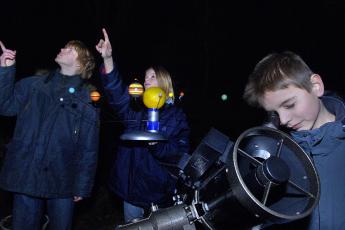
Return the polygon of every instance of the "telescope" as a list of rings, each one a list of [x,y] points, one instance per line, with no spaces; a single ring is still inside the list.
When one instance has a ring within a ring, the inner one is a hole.
[[[225,135],[212,127],[183,166],[179,165],[178,183],[177,190],[173,198],[175,203],[172,207],[158,209],[153,203],[149,217],[127,224],[120,226],[116,229],[136,230],[142,229],[177,230],[208,229],[212,230],[225,229],[260,229],[266,226],[291,222],[309,216],[317,204],[320,194],[320,184],[318,175],[310,157],[298,144],[285,133],[273,127],[267,126],[261,126],[248,129],[241,134],[234,143]]]

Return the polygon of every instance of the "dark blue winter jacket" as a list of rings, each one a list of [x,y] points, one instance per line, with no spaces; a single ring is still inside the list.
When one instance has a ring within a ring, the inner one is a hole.
[[[323,124],[320,128],[311,130],[292,132],[292,136],[296,141],[305,151],[309,153],[312,158],[320,178],[321,189],[319,205],[314,210],[309,219],[308,229],[313,230],[340,230],[345,229],[345,185],[344,181],[345,177],[345,106],[343,101],[338,98],[330,96],[324,96],[321,99],[327,110],[336,116],[336,121]]]
[[[129,203],[146,208],[152,203],[162,206],[168,205],[172,200],[172,196],[175,186],[176,181],[162,164],[176,164],[178,160],[183,154],[187,154],[189,150],[189,134],[190,130],[185,115],[181,109],[173,105],[166,105],[159,110],[160,132],[168,138],[168,142],[161,142],[155,145],[151,146],[140,141],[136,142],[123,143],[119,146],[114,165],[113,166],[110,179],[110,187],[116,194]],[[102,74],[102,81],[109,100],[110,105],[115,109],[120,118],[124,121],[125,131],[144,131],[146,127],[147,113],[147,109],[144,108],[139,111],[130,107],[130,96],[126,87],[123,83],[116,67],[110,74]]]
[[[3,189],[36,197],[49,198],[58,198],[78,196],[85,197],[90,196],[96,170],[99,132],[99,120],[98,109],[94,108],[90,103],[89,89],[83,84],[80,76],[63,76],[57,71],[46,77],[31,77],[25,78],[15,83],[15,66],[0,68],[0,114],[6,116],[17,116],[15,131],[12,141],[9,143],[4,162],[1,169],[0,180],[0,185]]]

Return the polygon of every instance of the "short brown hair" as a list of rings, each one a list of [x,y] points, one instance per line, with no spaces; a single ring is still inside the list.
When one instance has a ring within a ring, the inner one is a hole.
[[[260,106],[260,101],[267,90],[268,91],[274,91],[280,89],[286,88],[290,85],[295,85],[296,87],[303,88],[310,92],[312,86],[310,81],[310,77],[314,74],[308,66],[303,60],[300,56],[290,51],[286,51],[281,53],[272,53],[268,55],[258,62],[249,78],[245,88],[243,97],[245,101],[249,104],[255,106]]]

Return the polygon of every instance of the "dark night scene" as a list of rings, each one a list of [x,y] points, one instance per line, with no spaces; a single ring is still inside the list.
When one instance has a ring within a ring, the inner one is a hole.
[[[12,0],[1,2],[0,52],[0,230],[63,229],[83,230],[146,229],[218,230],[223,229],[266,230],[289,229],[343,229],[345,221],[344,195],[345,187],[338,180],[345,176],[345,105],[344,101],[345,69],[345,2],[340,0],[290,1],[257,0],[227,1],[192,0],[188,1],[139,0],[38,0],[26,1]]]

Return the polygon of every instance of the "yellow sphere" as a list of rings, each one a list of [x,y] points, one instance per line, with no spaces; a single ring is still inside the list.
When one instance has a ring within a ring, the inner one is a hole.
[[[143,95],[143,101],[146,107],[149,108],[157,108],[157,109],[161,108],[164,104],[166,100],[166,95],[164,91],[161,88],[157,87],[151,87],[147,89],[146,89]]]

